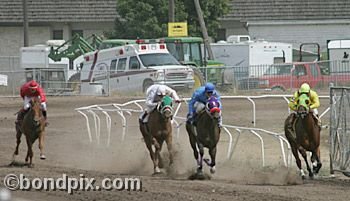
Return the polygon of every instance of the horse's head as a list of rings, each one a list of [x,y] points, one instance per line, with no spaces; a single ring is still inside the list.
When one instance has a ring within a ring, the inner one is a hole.
[[[172,117],[173,115],[173,99],[169,96],[164,96],[162,99],[161,103],[159,104],[158,109],[163,117],[166,119],[168,119]]]
[[[41,106],[41,101],[39,97],[32,97],[30,101],[31,109],[34,115],[34,121],[38,123],[41,119],[42,115]]]
[[[215,96],[211,96],[208,100],[208,102],[206,104],[206,111],[214,118],[218,119],[220,116],[220,111],[221,113],[220,107],[220,103]]]
[[[301,93],[303,94],[300,94],[298,99],[297,102],[297,112],[298,116],[302,117],[303,118],[309,113],[310,107],[310,103],[311,103],[309,95],[305,93]]]

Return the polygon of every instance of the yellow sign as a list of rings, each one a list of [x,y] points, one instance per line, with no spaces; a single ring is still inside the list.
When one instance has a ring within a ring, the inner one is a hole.
[[[168,25],[168,37],[179,37],[188,36],[187,22],[169,22]]]

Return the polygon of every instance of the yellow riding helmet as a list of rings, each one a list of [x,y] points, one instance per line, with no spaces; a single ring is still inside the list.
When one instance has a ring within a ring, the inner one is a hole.
[[[310,92],[310,88],[309,84],[305,83],[303,83],[300,88],[299,91],[299,93],[309,93]]]

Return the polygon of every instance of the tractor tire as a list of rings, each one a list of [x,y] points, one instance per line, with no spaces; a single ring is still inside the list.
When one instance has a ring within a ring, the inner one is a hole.
[[[73,92],[79,92],[80,90],[80,76],[81,76],[80,72],[78,73],[76,73],[71,76],[68,81],[68,88],[72,89]]]
[[[196,67],[192,67],[194,80],[195,81],[194,84],[194,90],[201,86],[203,86],[205,83],[205,79],[202,72],[197,68]]]

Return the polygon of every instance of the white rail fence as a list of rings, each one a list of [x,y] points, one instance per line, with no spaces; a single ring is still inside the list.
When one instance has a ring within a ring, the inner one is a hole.
[[[97,144],[100,144],[101,130],[101,115],[105,117],[107,136],[107,146],[110,146],[111,143],[112,115],[116,115],[120,117],[122,128],[122,135],[121,140],[124,141],[127,133],[128,121],[126,115],[132,116],[134,114],[139,115],[143,110],[141,103],[144,103],[144,100],[134,100],[121,104],[113,103],[109,104],[93,105],[76,108],[75,110],[85,118],[88,136],[90,142],[93,142],[93,134],[94,132]],[[278,133],[260,128],[255,128],[256,124],[256,106],[255,99],[272,98],[281,98],[289,102],[290,95],[264,95],[260,96],[222,96],[221,99],[247,99],[252,105],[252,122],[254,127],[245,127],[223,124],[223,128],[229,139],[226,157],[229,161],[232,157],[242,132],[250,134],[258,139],[261,145],[261,150],[262,166],[265,166],[265,143],[264,139],[267,137],[271,137],[279,142],[283,163],[286,167],[291,165],[292,161],[290,146],[283,133]],[[177,131],[176,137],[179,138],[180,128],[186,122],[186,118],[178,115],[183,103],[179,103],[175,109],[173,124]],[[329,107],[319,115],[321,119],[330,109]],[[233,140],[232,130],[238,133]],[[329,96],[320,96],[321,99],[325,98],[329,99]],[[183,100],[188,101],[188,97]],[[324,125],[323,127],[328,127],[328,125]],[[91,120],[94,124],[90,124]],[[288,113],[290,112],[288,108]],[[93,128],[93,132],[91,128]]]

